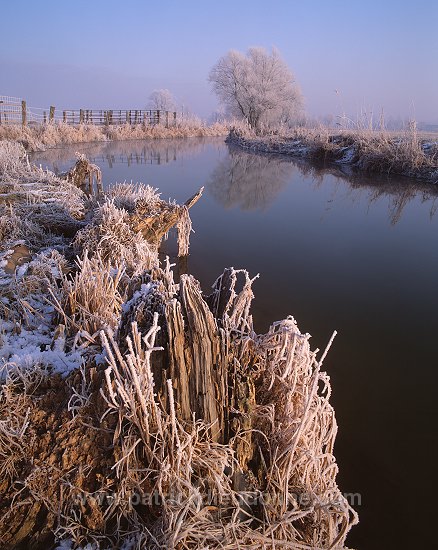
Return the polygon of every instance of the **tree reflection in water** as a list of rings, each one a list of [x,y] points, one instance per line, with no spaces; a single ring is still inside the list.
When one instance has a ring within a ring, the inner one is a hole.
[[[430,202],[430,216],[433,216],[438,208],[438,186],[424,183],[409,178],[384,176],[376,174],[371,176],[355,171],[349,166],[340,165],[312,164],[305,160],[284,155],[280,155],[249,152],[232,145],[225,146],[222,139],[214,138],[191,138],[189,139],[165,139],[92,143],[86,144],[80,143],[57,149],[51,149],[33,156],[36,163],[40,162],[38,158],[44,158],[44,165],[57,172],[64,172],[73,165],[76,151],[83,153],[94,163],[104,169],[120,165],[121,170],[126,165],[126,180],[131,179],[129,169],[135,165],[169,165],[179,160],[200,157],[212,148],[217,148],[219,161],[213,169],[206,183],[210,195],[221,205],[226,208],[236,207],[245,210],[265,210],[271,204],[292,179],[302,176],[311,180],[315,190],[326,184],[328,175],[335,179],[334,192],[330,200],[335,200],[337,193],[341,193],[344,200],[346,191],[352,202],[364,198],[370,207],[386,198],[388,202],[388,217],[391,224],[396,224],[401,218],[407,204],[419,196],[423,202]],[[221,154],[225,147],[227,154]]]
[[[237,207],[246,210],[266,209],[278,194],[287,184],[296,170],[296,166],[289,158],[269,155],[263,155],[246,152],[229,145],[229,155],[220,162],[213,171],[207,184],[207,188],[216,201],[226,208]]]
[[[360,197],[364,197],[370,207],[379,200],[386,197],[388,201],[388,219],[393,226],[400,220],[406,205],[416,197],[421,196],[422,202],[431,201],[429,217],[433,217],[438,207],[438,187],[408,178],[375,175],[371,176],[357,172],[347,166],[321,165],[311,164],[307,161],[286,156],[249,152],[240,149],[229,144],[229,155],[218,163],[212,172],[207,185],[208,190],[217,202],[226,208],[236,207],[246,210],[266,209],[297,172],[308,179],[312,180],[315,189],[320,188],[324,183],[325,176],[332,175],[338,184],[334,186],[334,194],[329,200],[333,201],[341,188],[344,194],[346,184],[351,201],[355,201]]]

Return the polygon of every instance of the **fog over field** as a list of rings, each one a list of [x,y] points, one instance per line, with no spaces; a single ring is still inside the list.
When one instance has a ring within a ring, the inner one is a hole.
[[[262,1],[184,2],[165,0],[156,6],[133,0],[128,0],[121,5],[113,0],[88,2],[84,0],[57,2],[46,0],[37,3],[19,0],[2,6],[2,20],[9,21],[19,20],[20,33],[14,24],[3,25],[0,40],[1,93],[26,98],[30,105],[42,108],[52,104],[60,108],[143,108],[152,90],[166,88],[172,91],[180,109],[187,109],[207,119],[218,107],[207,80],[208,72],[221,55],[232,49],[244,51],[253,46],[276,47],[294,74],[303,92],[307,112],[310,117],[324,117],[328,120],[345,113],[352,117],[363,111],[379,116],[383,109],[387,121],[412,119],[429,124],[437,124],[438,73],[434,68],[433,57],[438,50],[438,40],[435,26],[438,19],[438,4],[432,0],[379,2],[374,0],[364,3],[340,1],[328,2],[313,0],[304,3],[274,0],[268,3]]]

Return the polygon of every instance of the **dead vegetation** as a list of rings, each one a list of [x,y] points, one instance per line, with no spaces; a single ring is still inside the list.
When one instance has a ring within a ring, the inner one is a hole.
[[[320,162],[347,164],[359,170],[370,173],[376,172],[380,173],[404,175],[438,184],[438,140],[424,139],[416,129],[414,124],[407,131],[394,134],[386,131],[358,130],[346,130],[336,134],[325,127],[315,128],[295,128],[289,131],[272,133],[268,135],[257,136],[242,127],[231,130],[227,140],[249,150],[294,155]]]
[[[159,139],[220,136],[226,136],[229,130],[229,125],[224,123],[215,123],[209,126],[196,117],[190,117],[169,127],[161,124],[153,125],[147,125],[143,124],[133,125],[128,124],[120,126],[100,126],[84,123],[77,126],[73,126],[60,122],[32,126],[10,125],[0,125],[0,141],[6,140],[22,144],[28,152],[39,151],[49,148],[74,143],[86,143],[113,140]]]
[[[66,252],[72,238],[55,241],[30,239],[23,264],[2,273],[1,283],[3,361],[0,394],[0,544],[2,548],[49,548],[57,539],[78,547],[94,542],[99,548],[160,548],[281,548],[344,548],[347,533],[358,519],[336,484],[337,467],[333,449],[337,428],[330,397],[329,377],[321,369],[325,354],[310,350],[309,335],[301,333],[293,317],[272,324],[267,334],[255,334],[250,311],[253,281],[245,270],[226,269],[206,297],[192,275],[182,275],[176,284],[170,263],[159,266],[157,250],[163,235],[173,225],[179,225],[181,254],[186,253],[191,225],[188,211],[200,197],[202,190],[182,206],[163,202],[153,188],[123,184],[104,192],[98,203],[82,194],[84,227],[75,234],[76,263]],[[17,235],[10,232],[5,235],[3,258],[11,257]],[[9,218],[11,206],[3,206],[3,217]]]
[[[65,179],[80,189],[89,197],[96,195],[103,195],[102,180],[102,176],[100,168],[96,165],[89,162],[85,155],[80,153],[76,153],[77,160],[73,168],[66,173]]]

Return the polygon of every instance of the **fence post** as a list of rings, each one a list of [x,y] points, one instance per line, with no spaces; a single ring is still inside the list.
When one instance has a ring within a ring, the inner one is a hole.
[[[43,121],[45,125],[47,121],[47,116],[46,111],[43,111]]]
[[[27,112],[26,101],[24,100],[22,100],[22,125],[25,126],[26,126],[27,122]]]
[[[79,122],[80,124],[84,122],[84,113],[83,109],[80,109],[79,114]]]
[[[66,112],[64,109],[63,114],[63,123],[66,123]]]
[[[160,110],[158,110],[157,113],[157,124],[160,124]]]
[[[55,108],[54,106],[50,106],[49,115],[49,122],[53,122],[55,113]]]
[[[177,113],[175,112],[173,113],[174,117],[174,126],[176,126],[177,122]]]
[[[169,113],[170,112],[166,111],[166,128],[169,128]]]

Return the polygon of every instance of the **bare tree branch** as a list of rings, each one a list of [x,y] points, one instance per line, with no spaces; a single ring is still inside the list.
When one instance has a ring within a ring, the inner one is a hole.
[[[258,130],[264,125],[271,126],[283,123],[287,123],[296,118],[302,108],[302,95],[291,71],[274,48],[270,54],[262,48],[250,48],[246,55],[236,51],[230,51],[217,62],[210,72],[209,79],[219,100],[227,109],[230,115],[245,119],[251,127]]]

